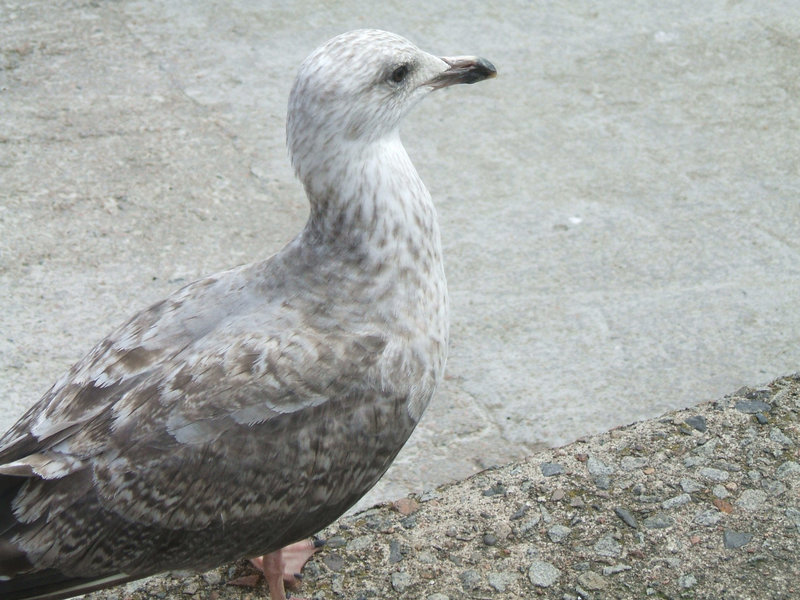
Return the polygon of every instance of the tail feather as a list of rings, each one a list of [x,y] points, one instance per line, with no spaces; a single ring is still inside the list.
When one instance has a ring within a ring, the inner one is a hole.
[[[127,582],[137,578],[123,573],[87,578],[73,577],[54,568],[30,573],[33,566],[23,551],[10,541],[16,528],[20,525],[12,512],[13,501],[19,488],[27,479],[19,477],[0,476],[0,600],[54,600],[66,598]]]
[[[0,597],[4,600],[59,600],[120,584],[136,579],[137,577],[121,573],[95,578],[73,578],[54,569],[50,569],[29,574],[21,575],[8,579],[0,577]]]

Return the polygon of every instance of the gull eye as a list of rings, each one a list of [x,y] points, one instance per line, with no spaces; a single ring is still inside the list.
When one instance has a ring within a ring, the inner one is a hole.
[[[409,66],[407,64],[403,64],[394,69],[390,75],[390,80],[395,83],[401,83],[404,81],[410,70]]]

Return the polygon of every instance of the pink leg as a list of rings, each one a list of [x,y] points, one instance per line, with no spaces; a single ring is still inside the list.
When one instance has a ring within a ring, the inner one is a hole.
[[[284,584],[284,562],[282,559],[282,550],[279,550],[255,560],[260,560],[262,564],[262,569],[268,585],[271,600],[286,600]]]
[[[272,553],[251,560],[252,564],[263,572],[269,588],[271,600],[286,600],[284,584],[292,587],[297,584],[298,577],[304,565],[308,560],[324,543],[309,539],[292,544]]]

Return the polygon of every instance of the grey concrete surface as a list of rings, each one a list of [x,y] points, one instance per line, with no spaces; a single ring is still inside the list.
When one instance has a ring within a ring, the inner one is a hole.
[[[313,48],[335,34],[358,27],[380,27],[405,35],[429,51],[445,54],[479,53],[496,63],[500,77],[478,86],[447,90],[422,103],[402,129],[407,147],[439,208],[454,315],[448,378],[408,446],[369,500],[416,491],[577,437],[697,402],[798,369],[800,355],[800,4],[796,0],[683,2],[579,1],[465,3],[391,2],[374,6],[355,3],[216,1],[0,1],[0,427],[6,428],[67,368],[127,316],[196,277],[273,253],[301,227],[306,215],[305,198],[290,169],[284,147],[285,105],[296,67]]]

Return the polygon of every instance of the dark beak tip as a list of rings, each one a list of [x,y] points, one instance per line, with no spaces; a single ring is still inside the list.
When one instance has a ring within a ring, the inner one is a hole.
[[[450,68],[428,82],[435,89],[445,87],[456,84],[473,84],[488,79],[493,78],[497,76],[497,70],[491,62],[483,57],[462,57],[442,58]]]
[[[497,77],[497,70],[495,66],[489,61],[485,58],[479,57],[476,62],[476,68],[480,73],[484,79],[489,79]]]
[[[460,83],[471,84],[497,77],[497,71],[494,65],[486,59],[481,57],[475,57],[467,62],[453,65],[454,69],[458,71],[460,77],[457,82]]]
[[[495,78],[497,75],[497,70],[491,62],[484,58],[478,57],[474,63],[464,75],[463,82],[469,84],[476,83],[488,79]]]

